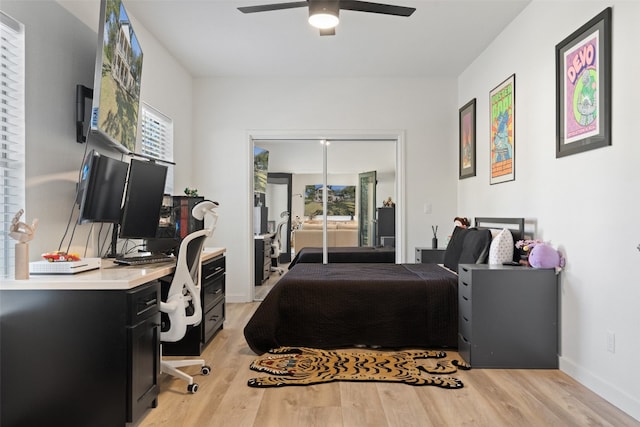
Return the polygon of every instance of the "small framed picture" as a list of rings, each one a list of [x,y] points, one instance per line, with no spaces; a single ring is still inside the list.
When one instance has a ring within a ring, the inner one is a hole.
[[[474,98],[459,109],[459,179],[461,179],[476,176],[476,99]]]
[[[515,75],[514,73],[490,92],[490,184],[495,184],[515,180]]]
[[[611,145],[611,20],[612,10],[610,6],[566,38],[556,46],[556,158]]]

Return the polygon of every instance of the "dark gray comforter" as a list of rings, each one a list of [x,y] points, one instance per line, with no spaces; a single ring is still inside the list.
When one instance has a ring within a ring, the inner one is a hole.
[[[384,263],[328,264],[300,263],[285,274],[269,293],[247,324],[244,330],[245,337],[251,349],[258,354],[282,346],[303,346],[323,349],[360,346],[378,346],[385,348],[423,347],[428,348],[457,347],[457,276],[435,264],[388,264]]]

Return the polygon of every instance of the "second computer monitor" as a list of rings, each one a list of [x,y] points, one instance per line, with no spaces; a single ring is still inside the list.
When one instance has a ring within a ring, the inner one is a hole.
[[[120,237],[132,239],[147,239],[154,238],[157,232],[167,173],[167,167],[150,161],[132,159],[129,169],[129,173],[120,227]]]

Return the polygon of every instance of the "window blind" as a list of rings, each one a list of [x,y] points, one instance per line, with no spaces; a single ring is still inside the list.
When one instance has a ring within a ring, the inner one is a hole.
[[[0,277],[7,277],[14,271],[15,240],[11,239],[8,234],[14,216],[21,208],[25,208],[25,128],[24,103],[25,47],[24,26],[20,23],[4,13],[0,11],[0,140],[0,174],[2,181],[2,189],[0,195],[0,209],[2,232],[2,240],[0,246]]]
[[[161,160],[173,161],[173,123],[172,119],[143,102],[141,110],[141,153]],[[174,194],[174,165],[168,165],[168,171],[165,189],[165,194]]]

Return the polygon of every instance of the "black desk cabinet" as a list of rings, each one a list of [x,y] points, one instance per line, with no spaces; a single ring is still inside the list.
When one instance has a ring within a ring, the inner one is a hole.
[[[136,422],[147,409],[157,406],[159,361],[160,284],[156,281],[127,290],[0,290],[0,426],[123,426],[127,423]]]
[[[225,255],[220,255],[202,262],[201,279],[201,300],[203,316],[201,324],[190,327],[182,340],[172,343],[163,343],[162,348],[163,354],[168,355],[198,356],[217,332],[222,329],[225,316]],[[169,277],[162,285],[163,296],[167,294],[171,281]]]
[[[510,266],[479,264],[460,264],[459,269],[458,298],[459,306],[458,331],[458,352],[474,368],[537,368],[554,369],[558,367],[558,296],[557,277],[554,269],[537,269],[519,266]]]
[[[254,238],[254,244],[255,280],[255,285],[259,286],[269,279],[271,267],[271,246],[272,242],[270,236],[265,235],[260,238]]]

